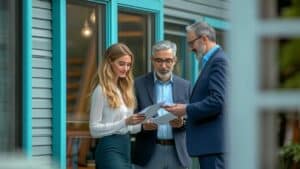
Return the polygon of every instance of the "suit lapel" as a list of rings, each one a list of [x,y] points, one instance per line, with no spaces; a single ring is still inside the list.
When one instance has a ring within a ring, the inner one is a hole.
[[[179,92],[177,92],[181,90],[179,89],[177,83],[177,79],[175,75],[173,73],[173,79],[172,94],[173,102],[176,103],[177,102],[177,98],[180,98],[178,96]]]
[[[192,98],[195,90],[200,80],[200,76],[199,74],[196,82],[193,88],[190,98]]]
[[[145,85],[147,89],[147,92],[149,96],[151,101],[152,101],[152,103],[153,105],[156,101],[157,100],[153,98],[155,97],[154,94],[155,96],[154,86],[154,82],[153,73],[149,73],[146,79],[148,79],[144,82],[146,82]]]
[[[202,76],[207,69],[207,68],[211,62],[209,62],[213,59],[211,58],[206,64],[199,74],[196,82],[193,88],[191,96],[192,97],[196,88],[199,84],[201,82],[199,82]]]
[[[220,48],[214,52],[212,57],[208,60],[204,67],[198,76],[197,80],[193,88],[191,96],[192,97],[194,93],[194,91],[198,84],[201,78],[205,71],[207,71],[207,69],[211,63],[215,55],[217,55],[218,52],[221,51],[221,48]]]

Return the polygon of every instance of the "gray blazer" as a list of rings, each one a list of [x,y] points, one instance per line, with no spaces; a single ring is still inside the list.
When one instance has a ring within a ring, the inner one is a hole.
[[[154,147],[156,146],[156,142],[157,130],[153,131],[146,131],[142,130],[141,132],[136,135],[136,140],[132,150],[132,159],[133,163],[142,166],[146,165],[150,159],[154,152]],[[153,72],[144,75],[139,77],[135,80],[135,90],[137,101],[137,108],[136,112],[140,111],[146,107],[155,103],[156,103],[156,98],[154,88],[154,81]],[[187,152],[186,145],[186,135],[185,126],[179,128],[173,129],[173,133],[177,154],[182,166],[187,167],[191,165],[191,160]],[[191,91],[191,83],[175,75],[173,75],[173,99],[174,103],[188,103]]]

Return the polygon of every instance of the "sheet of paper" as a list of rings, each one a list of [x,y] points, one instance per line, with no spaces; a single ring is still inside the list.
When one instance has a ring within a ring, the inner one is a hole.
[[[173,106],[177,104],[171,103],[164,103],[163,106]]]
[[[140,112],[140,114],[144,114],[146,118],[147,119],[151,118],[157,114],[157,112],[161,107],[164,103],[165,102],[159,102],[161,103],[154,104],[150,106],[147,107]]]
[[[152,119],[152,122],[157,124],[158,125],[166,124],[170,122],[168,121],[170,121],[177,118],[176,116],[170,113],[165,114],[163,115]]]

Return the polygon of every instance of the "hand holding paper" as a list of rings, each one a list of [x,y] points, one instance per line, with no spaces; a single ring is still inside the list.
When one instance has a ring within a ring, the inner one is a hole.
[[[142,124],[143,129],[147,131],[156,130],[157,130],[157,124],[153,123],[151,119],[147,120]]]
[[[154,124],[160,125],[169,123],[169,121],[170,121],[177,118],[176,116],[170,113],[165,114],[163,115],[152,119],[153,123],[156,123]]]
[[[183,126],[184,124],[184,122],[183,117],[179,117],[179,118],[174,119],[170,121],[170,125],[174,128],[179,128]]]
[[[176,104],[172,106],[163,106],[164,109],[169,112],[177,116],[184,116],[186,113],[186,104]]]
[[[158,110],[160,109],[163,104],[164,106],[164,102],[159,102],[161,103],[154,104],[150,106],[147,107],[140,112],[140,114],[141,114],[145,115],[146,119],[152,118],[152,117],[156,115]]]

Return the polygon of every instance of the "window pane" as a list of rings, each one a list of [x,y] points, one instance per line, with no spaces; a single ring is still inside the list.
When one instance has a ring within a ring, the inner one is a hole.
[[[172,41],[172,42],[176,43],[177,47],[177,55],[176,53],[177,58],[177,62],[174,68],[174,73],[182,77],[185,77],[186,75],[185,63],[187,62],[187,58],[185,57],[189,57],[186,54],[186,45],[185,47],[186,38],[178,36],[170,35],[166,34],[168,35],[165,35],[165,39],[168,40]]]
[[[291,38],[287,38],[265,37],[261,41],[261,50],[260,59],[262,64],[260,66],[260,84],[262,90],[283,89],[288,89],[299,90],[300,86],[300,59],[299,54],[300,50],[299,46],[300,46],[300,37]]]
[[[20,87],[21,82],[20,71],[21,68],[20,63],[21,58],[20,55],[20,47],[18,43],[20,40],[18,39],[20,36],[18,28],[20,27],[18,17],[18,5],[16,1],[8,0],[2,0],[0,3],[0,65],[0,111],[1,120],[0,118],[0,151],[16,151],[16,148],[20,148],[21,142],[21,116],[20,111],[21,107],[20,100],[21,96],[20,92]]]
[[[216,38],[217,44],[221,45],[221,46],[226,52],[227,47],[225,46],[227,46],[225,40],[225,33],[227,33],[223,30],[219,29],[215,29],[216,31]]]
[[[271,0],[267,0],[263,1],[259,1],[261,4],[261,14],[262,18],[299,18],[300,16],[300,12],[299,7],[300,9],[300,5],[299,1],[295,0],[275,0],[277,1]]]
[[[148,71],[149,67],[147,67],[148,63],[148,58],[151,54],[151,46],[153,42],[154,38],[153,27],[154,29],[154,20],[151,15],[136,13],[132,13],[124,11],[119,11],[118,18],[118,41],[126,44],[132,51],[135,56],[135,62],[133,72],[135,76],[138,76],[144,74]]]
[[[174,68],[174,73],[178,75],[187,79],[192,79],[189,67],[190,67],[188,64],[190,60],[190,56],[187,45],[186,44],[186,31],[185,29],[186,25],[182,25],[173,23],[165,23],[165,40],[169,40],[173,42],[177,45],[177,55],[176,53],[177,58],[177,62]]]
[[[104,40],[104,29],[105,25],[104,14],[104,6],[96,3],[92,3],[85,1],[77,1],[73,0],[68,2],[67,7],[67,138],[68,148],[67,152],[68,160],[68,168],[82,166],[93,165],[92,146],[90,143],[94,139],[91,139],[89,132],[89,84],[94,73],[98,65],[96,64],[102,59],[97,57],[102,55],[103,47],[105,43]]]
[[[261,162],[261,168],[286,169],[300,168],[300,157],[299,159],[300,152],[300,112],[296,109],[291,108],[288,110],[263,110],[260,117],[261,117],[260,126],[261,124],[260,133],[261,138],[260,142],[261,142],[259,151]]]

